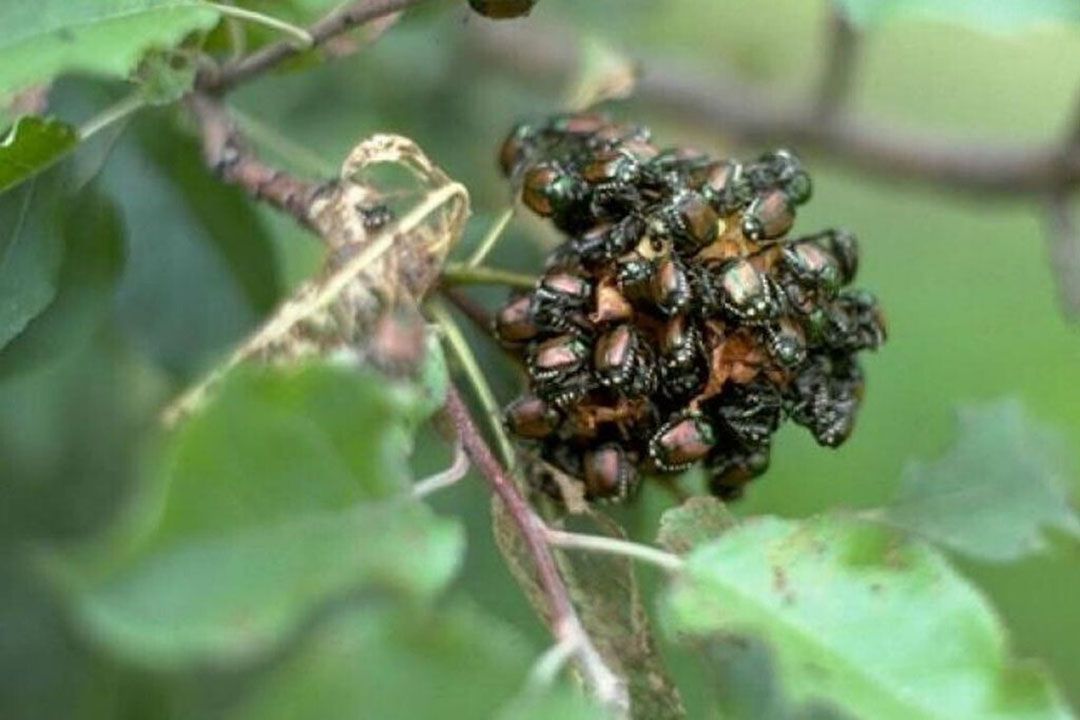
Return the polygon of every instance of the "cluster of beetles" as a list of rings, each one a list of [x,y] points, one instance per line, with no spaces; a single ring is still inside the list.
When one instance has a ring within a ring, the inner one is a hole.
[[[505,422],[513,435],[532,446],[547,465],[583,483],[587,499],[619,501],[633,496],[642,475],[675,474],[703,462],[713,495],[735,499],[769,464],[772,437],[785,417],[807,428],[822,446],[836,447],[849,438],[864,391],[864,376],[856,356],[885,342],[885,325],[874,296],[848,287],[858,268],[857,238],[842,229],[790,237],[797,207],[810,199],[811,179],[794,153],[778,149],[749,162],[719,159],[690,148],[659,149],[646,128],[617,122],[601,114],[581,112],[517,125],[500,150],[500,166],[527,208],[552,222],[564,237],[532,290],[512,296],[494,319],[496,336],[523,359],[528,375],[528,390],[505,409]]]

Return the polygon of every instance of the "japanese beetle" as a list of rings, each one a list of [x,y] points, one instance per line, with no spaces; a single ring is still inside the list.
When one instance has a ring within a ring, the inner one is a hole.
[[[540,331],[533,317],[531,308],[532,300],[531,295],[520,295],[507,303],[495,316],[493,322],[495,333],[502,342],[511,345],[518,345],[535,339]]]
[[[586,232],[570,244],[573,250],[584,264],[595,265],[610,262],[632,250],[645,234],[645,222],[638,214],[628,214],[616,223],[604,222]]]
[[[373,204],[360,204],[356,206],[356,210],[365,229],[370,232],[375,232],[384,227],[394,220],[395,215],[388,205],[381,203]]]
[[[499,155],[499,164],[504,176],[509,177],[513,176],[519,168],[536,149],[536,145],[539,129],[530,122],[520,122],[513,128],[504,141],[500,148]]]
[[[769,439],[779,426],[782,417],[783,401],[781,394],[771,382],[758,380],[744,385],[732,384],[727,387],[724,392],[709,402],[707,412],[737,440],[742,447],[755,448],[768,443]]]
[[[766,324],[776,319],[782,309],[775,283],[767,274],[760,272],[748,259],[740,258],[728,262],[721,266],[715,276],[715,290],[721,307],[735,320],[752,325]]]
[[[673,238],[676,249],[682,254],[691,255],[717,238],[719,231],[719,217],[701,193],[685,189],[679,191],[669,200],[651,213],[649,219],[650,232],[656,236]]]
[[[521,194],[522,202],[540,217],[554,217],[563,216],[573,212],[584,199],[586,191],[580,179],[561,164],[553,162],[542,162],[530,167],[523,176]]]
[[[469,0],[470,5],[474,11],[489,18],[496,19],[503,19],[514,18],[529,14],[538,0]]]
[[[765,329],[766,345],[770,354],[782,367],[790,369],[796,367],[806,360],[807,352],[807,343],[802,330],[791,322],[782,319],[780,322]]]
[[[563,331],[583,322],[582,314],[592,299],[592,286],[589,280],[579,275],[557,269],[541,277],[532,295],[530,310],[532,320],[541,330],[552,331]]]
[[[638,485],[637,471],[623,447],[614,443],[608,443],[585,452],[582,459],[584,481],[587,498],[614,501],[620,501],[629,497]]]
[[[795,222],[795,206],[783,190],[770,190],[755,197],[743,215],[741,229],[744,236],[752,241],[768,240],[780,237],[787,233]]]
[[[829,253],[838,262],[840,273],[839,285],[843,286],[851,282],[857,274],[859,257],[859,250],[857,237],[851,232],[841,229],[828,229],[804,239],[814,243]]]
[[[754,190],[760,192],[777,189],[784,193],[793,204],[800,205],[808,201],[812,193],[812,181],[803,168],[801,162],[794,153],[784,148],[762,154],[756,161],[748,166],[746,172],[747,179]]]
[[[683,311],[692,299],[692,295],[689,277],[682,263],[670,256],[658,260],[653,265],[648,290],[648,298],[654,307],[667,317],[671,317]]]
[[[852,353],[864,350],[876,350],[885,342],[887,335],[884,317],[875,297],[867,291],[845,291],[824,311],[825,322],[822,329],[823,343],[831,349]]]
[[[561,407],[582,397],[595,386],[589,367],[590,351],[588,343],[578,335],[569,334],[554,337],[531,346],[527,360],[535,391],[539,397],[557,407]]]
[[[683,315],[672,319],[665,325],[659,340],[661,391],[668,397],[676,400],[692,396],[704,386],[708,375],[708,366],[700,331],[687,316]]]
[[[618,391],[633,395],[648,394],[654,390],[656,382],[655,362],[651,350],[638,331],[627,323],[614,328],[600,337],[595,344],[594,353],[594,368],[600,384]]]
[[[650,438],[648,442],[648,452],[650,459],[658,471],[666,473],[676,473],[684,470],[707,455],[716,442],[716,431],[704,415],[691,411],[675,414],[669,421],[660,426]]]
[[[721,215],[728,215],[748,205],[753,198],[753,188],[744,173],[742,164],[732,159],[713,163],[703,170],[700,180],[701,184],[700,191],[716,211]]]
[[[742,496],[745,486],[751,481],[767,471],[770,461],[770,447],[766,446],[746,450],[724,447],[718,447],[706,458],[705,467],[709,477],[708,484],[710,492],[715,496],[726,501],[735,500]]]
[[[506,426],[511,433],[521,438],[535,440],[546,438],[557,429],[561,420],[561,415],[556,410],[543,400],[532,395],[523,395],[514,401],[505,409],[504,416]]]
[[[788,389],[788,413],[795,422],[808,428],[819,444],[830,447],[838,447],[850,436],[864,391],[864,377],[854,357],[818,354],[813,355]]]

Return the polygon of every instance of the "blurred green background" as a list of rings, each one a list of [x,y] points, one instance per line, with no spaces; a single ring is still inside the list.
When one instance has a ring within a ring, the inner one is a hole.
[[[88,282],[71,304],[74,319],[35,329],[33,343],[17,343],[0,355],[0,534],[0,695],[12,718],[46,700],[60,710],[72,696],[89,715],[108,694],[110,710],[138,718],[202,685],[196,676],[179,682],[132,674],[94,655],[65,625],[61,613],[24,561],[33,548],[87,538],[112,519],[136,476],[156,409],[252,328],[282,293],[317,266],[319,248],[289,222],[222,189],[203,172],[184,122],[169,110],[142,114],[121,138],[104,138],[79,154],[80,167],[91,168],[110,150],[99,187],[118,203],[128,242],[98,274],[117,282]],[[1042,208],[1033,203],[953,195],[845,171],[824,156],[808,155],[816,196],[800,215],[797,230],[844,224],[863,240],[859,285],[877,292],[888,314],[891,340],[882,352],[868,359],[869,392],[854,438],[838,452],[822,450],[800,429],[785,428],[776,441],[772,468],[735,510],[802,517],[831,507],[874,507],[892,496],[906,460],[935,457],[955,438],[955,410],[972,401],[1019,397],[1036,418],[1060,427],[1080,460],[1080,326],[1067,323],[1059,313],[1044,238]],[[266,78],[234,95],[235,104],[269,130],[267,154],[301,172],[335,164],[360,137],[382,130],[409,135],[471,191],[475,215],[459,253],[465,254],[510,199],[494,165],[494,149],[515,119],[556,109],[572,77],[552,77],[546,84],[515,75],[470,50],[470,38],[488,23],[459,3],[444,2],[410,14],[372,47],[336,63]],[[919,128],[992,143],[1053,138],[1066,132],[1080,84],[1080,27],[1037,26],[1020,33],[990,34],[932,20],[899,18],[864,36],[851,109]],[[805,1],[542,0],[528,22],[574,29],[632,56],[674,58],[706,75],[716,65],[728,66],[782,98],[812,91],[824,57],[825,3]],[[956,559],[962,570],[988,593],[1007,624],[1016,654],[1043,660],[1075,706],[1080,704],[1080,546],[1059,538],[1039,557],[1001,566]],[[491,544],[487,494],[480,482],[467,482],[437,497],[436,507],[467,520],[469,547],[462,588],[478,602],[531,634],[537,653],[549,642]],[[734,146],[722,127],[705,127],[640,101],[612,105],[615,114],[651,124],[662,144],[691,142],[747,157],[762,148]],[[490,260],[491,264],[533,272],[544,254],[535,225],[516,221]],[[66,80],[56,91],[56,107],[75,119],[91,114],[116,88]],[[517,379],[489,340],[466,328],[501,402],[514,396]],[[669,496],[651,489],[637,506],[618,511],[636,537],[649,542]],[[448,455],[440,442],[419,442],[418,474],[444,466]],[[692,682],[683,688],[692,718],[704,707],[703,690]],[[682,676],[695,678],[690,658],[675,648],[666,649]],[[247,227],[258,227],[267,247],[244,245]],[[273,140],[276,132],[305,149],[304,156]],[[493,308],[502,292],[474,293]],[[569,47],[578,41],[570,33],[552,36]],[[1071,492],[1080,494],[1080,474],[1073,472]]]

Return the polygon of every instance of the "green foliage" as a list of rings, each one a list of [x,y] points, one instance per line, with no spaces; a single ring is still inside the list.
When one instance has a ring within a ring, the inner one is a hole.
[[[317,609],[350,593],[389,594],[401,601],[427,599],[444,587],[458,566],[463,542],[455,523],[437,518],[407,497],[407,426],[401,419],[408,401],[379,379],[347,369],[312,367],[290,377],[267,373],[240,373],[228,382],[219,401],[184,425],[169,441],[155,467],[156,479],[132,511],[126,531],[57,571],[74,596],[80,625],[116,654],[156,668],[250,659],[266,652],[290,636]]]
[[[988,2],[981,0],[831,0],[843,9],[854,22],[866,26],[872,26],[905,16],[919,16],[961,24],[980,30],[995,32],[1012,32],[1062,23],[1080,23],[1080,6],[1072,0],[995,0]]]
[[[736,525],[737,521],[721,500],[711,496],[696,496],[688,499],[679,506],[661,514],[657,543],[669,551],[682,555],[696,547],[718,537]]]
[[[1070,715],[1055,691],[1034,668],[1010,660],[1001,624],[985,599],[938,555],[922,545],[901,541],[882,528],[832,517],[795,521],[759,516],[692,552],[665,602],[664,613],[669,631],[710,643],[746,635],[763,638],[774,656],[784,690],[796,704],[825,701],[861,718],[1064,718]]]
[[[165,113],[151,116],[138,126],[141,148],[170,182],[175,192],[174,196],[203,231],[203,238],[225,265],[251,308],[262,315],[278,304],[282,291],[282,283],[275,259],[272,239],[242,190],[231,186],[217,187],[214,192],[206,192],[207,185],[215,180],[206,168],[196,139],[175,129],[171,117]]]
[[[63,244],[58,229],[58,222],[67,193],[65,189],[66,178],[58,171],[13,191],[0,196],[0,349],[25,329],[29,322],[46,308],[56,295],[56,284],[63,253]]]
[[[1011,561],[1047,549],[1043,531],[1052,527],[1080,539],[1080,519],[1069,503],[1065,483],[1070,471],[1062,433],[1031,418],[1017,400],[969,407],[961,410],[959,438],[946,454],[934,462],[914,462],[906,466],[898,496],[880,512],[882,520],[980,560]]]
[[[75,128],[59,120],[34,116],[25,116],[18,119],[0,143],[0,194],[51,166],[74,148],[78,142],[78,136]]]
[[[177,44],[193,31],[210,29],[220,17],[213,8],[197,0],[96,0],[85,2],[71,2],[67,0],[41,0],[37,2],[8,2],[0,6],[0,98],[34,84],[47,82],[61,74],[78,72],[125,79],[134,71],[145,51],[154,48],[169,48]]]
[[[29,371],[38,365],[68,354],[82,352],[107,319],[115,290],[125,262],[125,243],[124,230],[116,207],[96,184],[91,184],[69,199],[59,211],[62,217],[59,230],[63,245],[63,259],[57,278],[58,291],[52,303],[13,340],[0,356],[0,378],[15,372]]]
[[[317,264],[322,248],[294,224],[205,171],[179,99],[190,87],[200,50],[228,58],[231,28],[250,50],[281,40],[280,33],[252,23],[222,23],[202,42],[219,15],[194,0],[0,1],[0,102],[18,88],[69,76],[49,93],[49,114],[75,124],[125,96],[160,105],[79,145],[63,120],[23,117],[0,154],[0,275],[0,550],[0,717],[493,717],[507,720],[602,717],[572,686],[536,687],[527,670],[552,639],[504,572],[508,563],[542,616],[547,609],[514,527],[498,513],[496,527],[506,564],[491,549],[483,485],[470,479],[430,497],[440,514],[410,499],[410,455],[419,475],[445,466],[448,444],[411,439],[446,397],[447,368],[433,336],[419,384],[400,384],[333,366],[274,375],[247,370],[228,382],[218,402],[167,438],[155,431],[159,407],[267,316],[290,284]],[[840,219],[861,234],[865,278],[884,298],[896,343],[867,364],[871,389],[854,438],[838,453],[825,453],[794,431],[777,439],[771,470],[730,513],[719,501],[698,497],[664,513],[671,500],[651,485],[637,506],[613,511],[631,539],[653,538],[688,562],[682,576],[635,570],[624,558],[556,551],[582,619],[608,664],[628,676],[637,717],[722,717],[780,720],[826,717],[1064,717],[1064,703],[1037,671],[1008,659],[1003,623],[1019,655],[1046,658],[1070,699],[1077,699],[1080,583],[1075,556],[1077,477],[1057,452],[1080,436],[1074,377],[1080,337],[1057,316],[1033,204],[959,205],[946,195],[875,183],[811,157],[818,197],[798,221],[808,232]],[[562,106],[562,84],[527,81],[460,48],[464,2],[410,10],[377,45],[318,69],[316,59],[355,49],[363,31],[288,68],[227,98],[288,140],[335,165],[360,134],[383,129],[412,136],[470,190],[479,217],[505,208],[508,190],[493,167],[493,149],[515,118]],[[1079,19],[1072,1],[840,0],[855,22],[878,31],[861,49],[859,108],[913,125],[985,133],[989,144],[1056,133],[1072,105],[1079,48],[1066,31],[999,38],[895,18],[932,18],[992,31],[1026,30]],[[534,16],[593,34],[580,87],[604,90],[622,58],[675,53],[693,72],[719,61],[783,91],[808,87],[820,41],[823,4],[781,0],[766,9],[754,0],[602,3],[543,0]],[[632,122],[663,110],[657,136],[750,156],[715,128],[681,127],[677,108],[638,103],[613,112]],[[536,226],[516,221],[491,262],[533,273],[541,256]],[[338,4],[335,0],[245,0],[236,4],[303,26]],[[466,331],[500,400],[518,391],[514,370],[478,331]],[[301,175],[306,168],[268,136],[250,133],[261,154]],[[961,564],[998,610],[919,539],[982,562]],[[967,406],[955,444],[935,461],[903,464],[949,446],[956,406]],[[863,508],[848,519],[789,520],[840,506]],[[652,633],[647,615],[658,592],[665,633]],[[622,530],[602,520],[575,529],[621,538]],[[1024,403],[970,406],[971,399],[1007,395]],[[498,287],[475,294],[489,308],[506,296]],[[114,80],[110,87],[85,81],[86,72]]]
[[[259,681],[250,698],[228,718],[232,720],[273,720],[277,718],[315,717],[329,720],[362,717],[390,720],[481,718],[495,717],[522,720],[556,717],[581,718],[598,717],[582,702],[561,689],[515,699],[524,684],[532,657],[515,634],[477,611],[456,606],[419,617],[383,606],[350,613],[318,630],[291,658]],[[541,715],[541,711],[568,710],[568,715]]]

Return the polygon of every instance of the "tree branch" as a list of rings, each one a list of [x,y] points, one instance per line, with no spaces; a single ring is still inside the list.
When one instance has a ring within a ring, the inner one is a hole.
[[[1056,282],[1060,306],[1068,319],[1073,320],[1080,319],[1080,231],[1070,204],[1070,196],[1063,193],[1054,193],[1049,196],[1046,209],[1047,237],[1051,266]]]
[[[264,201],[295,218],[302,225],[312,230],[309,212],[313,201],[326,185],[302,180],[265,164],[248,148],[219,100],[201,93],[194,93],[187,98],[187,103],[197,122],[202,140],[204,159],[208,167],[224,181],[242,187],[256,199]]]
[[[791,143],[803,150],[824,152],[841,163],[887,180],[906,180],[984,196],[1044,196],[1052,190],[1072,189],[1080,185],[1080,147],[1066,146],[1057,141],[1040,144],[979,143],[962,136],[935,135],[873,120],[848,116],[821,123],[813,103],[783,103],[729,73],[713,72],[705,74],[658,60],[638,59],[645,72],[638,87],[637,96],[664,111],[718,127],[755,143]],[[568,74],[576,64],[572,30],[544,28],[532,22],[527,28],[485,25],[473,27],[472,48],[492,67],[508,68],[536,79]]]
[[[582,626],[548,544],[546,525],[520,493],[516,485],[499,463],[483,438],[456,388],[451,385],[446,401],[445,412],[456,429],[466,452],[495,495],[500,499],[518,530],[535,567],[538,580],[548,601],[552,616],[552,629],[558,643],[574,648],[573,652],[585,681],[599,700],[609,705],[621,706],[625,700],[625,688],[619,679],[605,664]]]
[[[293,43],[283,41],[268,45],[215,72],[208,72],[200,76],[196,86],[201,90],[216,93],[227,92],[236,86],[268,71],[306,50]],[[340,35],[376,19],[398,12],[426,0],[355,0],[315,22],[307,30],[314,46],[319,46]]]
[[[829,2],[825,42],[827,52],[825,64],[816,99],[815,112],[819,120],[823,122],[829,121],[842,111],[850,93],[855,74],[859,37],[845,12],[833,3]]]

